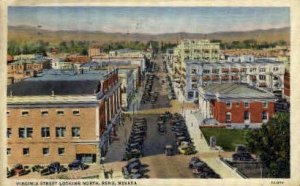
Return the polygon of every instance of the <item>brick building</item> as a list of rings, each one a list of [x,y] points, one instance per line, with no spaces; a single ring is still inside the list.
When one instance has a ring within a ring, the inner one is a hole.
[[[18,82],[26,78],[35,76],[37,74],[42,72],[44,68],[45,69],[51,68],[50,67],[50,61],[46,60],[21,60],[13,62],[7,64],[7,84],[12,84],[16,82]]]
[[[17,163],[32,165],[37,164],[48,164],[54,161],[58,161],[63,164],[69,163],[75,159],[81,159],[86,162],[100,162],[101,157],[105,156],[114,135],[120,119],[121,104],[120,87],[117,70],[104,74],[97,72],[84,72],[76,75],[72,72],[48,70],[36,77],[29,78],[21,82],[14,84],[8,86],[7,111],[7,134],[8,142],[7,147],[8,165],[11,166]]]
[[[256,128],[267,122],[273,115],[275,111],[275,107],[274,104],[276,100],[275,96],[273,94],[257,88],[251,87],[245,84],[223,83],[225,84],[214,84],[199,88],[199,101],[200,109],[201,113],[204,118],[213,118],[217,120],[218,124],[226,126],[230,128]]]

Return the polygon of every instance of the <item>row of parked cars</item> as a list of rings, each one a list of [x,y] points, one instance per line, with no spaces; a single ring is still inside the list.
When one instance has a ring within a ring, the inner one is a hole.
[[[189,163],[188,167],[191,169],[192,169],[194,176],[200,178],[220,178],[220,175],[216,173],[215,172],[215,171],[210,168],[205,162],[201,160],[197,157],[192,157]]]
[[[171,121],[170,122],[171,126],[171,130],[172,130],[175,136],[176,140],[176,145],[179,153],[181,154],[188,155],[195,154],[196,152],[195,147],[187,129],[187,127],[185,121],[185,120],[181,114],[177,113],[175,113],[172,117]]]
[[[69,164],[68,163],[68,168],[58,162],[54,162],[46,166],[36,165],[32,166],[31,170],[29,167],[30,166],[24,166],[21,164],[16,164],[12,169],[8,169],[7,167],[7,178],[11,177],[15,175],[22,176],[30,173],[31,172],[36,172],[40,173],[41,176],[44,176],[56,173],[66,172],[69,170],[84,170],[88,168],[89,167],[86,163],[85,165],[81,160],[74,160],[74,161]]]
[[[144,174],[147,172],[146,166],[147,168],[147,165],[143,165],[139,159],[138,158],[134,158],[130,160],[129,160],[125,166],[123,167],[122,168],[122,173],[125,179],[136,179],[145,178],[148,177]]]
[[[158,96],[158,92],[152,92],[153,82],[154,84],[154,79],[158,78],[155,75],[151,74],[147,74],[146,77],[145,89],[142,96],[141,102],[142,104],[147,102],[151,102],[153,105],[157,100]]]
[[[147,120],[144,118],[133,118],[133,124],[131,132],[127,145],[123,159],[124,161],[129,160],[133,158],[138,158],[143,156],[145,154],[143,153],[144,147],[144,142],[147,132]]]

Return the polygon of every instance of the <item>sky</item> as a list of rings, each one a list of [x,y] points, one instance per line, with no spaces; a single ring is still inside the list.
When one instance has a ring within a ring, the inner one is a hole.
[[[289,8],[283,7],[242,7],[186,7],[9,7],[8,14],[8,23],[10,26],[25,25],[36,27],[41,24],[41,28],[52,30],[75,30],[98,31],[110,32],[133,33],[145,33],[154,34],[184,32],[193,33],[207,33],[229,31],[246,31],[260,29],[281,28],[290,26],[290,12]]]

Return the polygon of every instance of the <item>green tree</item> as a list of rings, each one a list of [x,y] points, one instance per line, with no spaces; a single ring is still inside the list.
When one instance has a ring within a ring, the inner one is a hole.
[[[250,151],[257,154],[260,158],[264,166],[269,170],[268,173],[269,177],[278,178],[290,178],[290,128],[289,130],[290,124],[290,117],[289,113],[276,113],[270,120],[267,124],[263,125],[261,129],[253,130],[249,131],[246,136],[247,145]]]

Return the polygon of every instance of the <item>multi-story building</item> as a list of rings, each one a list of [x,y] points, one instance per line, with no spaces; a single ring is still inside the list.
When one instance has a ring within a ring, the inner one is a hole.
[[[96,56],[92,58],[92,61],[99,63],[100,63],[100,66],[112,66],[129,65],[136,65],[140,66],[141,73],[145,72],[146,68],[146,61],[145,57],[106,57]]]
[[[121,99],[120,84],[118,80],[118,74],[117,69],[108,73],[103,73],[92,71],[82,71],[82,73],[77,74],[73,72],[49,70],[44,72],[36,77],[29,78],[23,81],[8,86],[7,109],[7,135],[8,141],[7,146],[8,164],[13,165],[19,163],[26,165],[40,164],[45,165],[57,160],[64,165],[75,159],[80,159],[86,162],[100,162],[101,158],[105,155],[112,140],[113,135],[116,135],[116,128],[120,119],[121,107]]]
[[[172,64],[173,68],[172,72],[173,78],[177,80],[178,79],[181,83],[185,83],[185,80],[180,77],[182,76],[186,76],[186,65],[185,61],[188,60],[203,61],[212,62],[210,63],[219,61],[220,55],[220,44],[218,43],[212,43],[208,40],[190,40],[186,39],[188,40],[182,40],[178,46],[174,48],[173,53],[173,60]]]
[[[257,60],[253,62],[217,62],[213,63],[195,60],[186,60],[186,76],[182,75],[182,84],[183,92],[187,100],[193,101],[198,98],[198,89],[200,86],[204,86],[212,84],[232,83],[236,83],[240,82],[249,84],[249,85],[262,88],[275,93],[282,93],[284,85],[284,65],[282,62],[266,60]]]
[[[102,52],[101,53],[101,48],[97,47],[91,47],[93,48],[89,48],[88,51],[89,58],[93,57],[94,56],[100,56]]]
[[[70,62],[66,62],[62,59],[54,59],[51,61],[51,65],[52,69],[61,70],[71,70],[75,68],[74,65],[74,63]]]
[[[225,126],[229,128],[257,128],[268,121],[273,115],[275,111],[274,103],[276,102],[276,98],[272,93],[250,86],[246,84],[234,83],[223,83],[221,84],[211,84],[204,87],[199,87],[199,104],[201,113],[204,118],[214,118],[217,122],[217,124]]]
[[[127,110],[131,102],[134,95],[136,89],[135,84],[135,82],[133,70],[127,69],[119,69],[118,72],[119,72],[118,76],[119,80],[121,83],[121,90],[122,104],[122,108],[123,110]]]
[[[49,69],[50,67],[50,61],[48,60],[20,60],[12,62],[8,64],[7,65],[7,80],[8,78],[7,84],[13,84],[13,83],[21,81],[26,78],[34,76],[37,74],[42,72],[44,68],[45,69]]]

